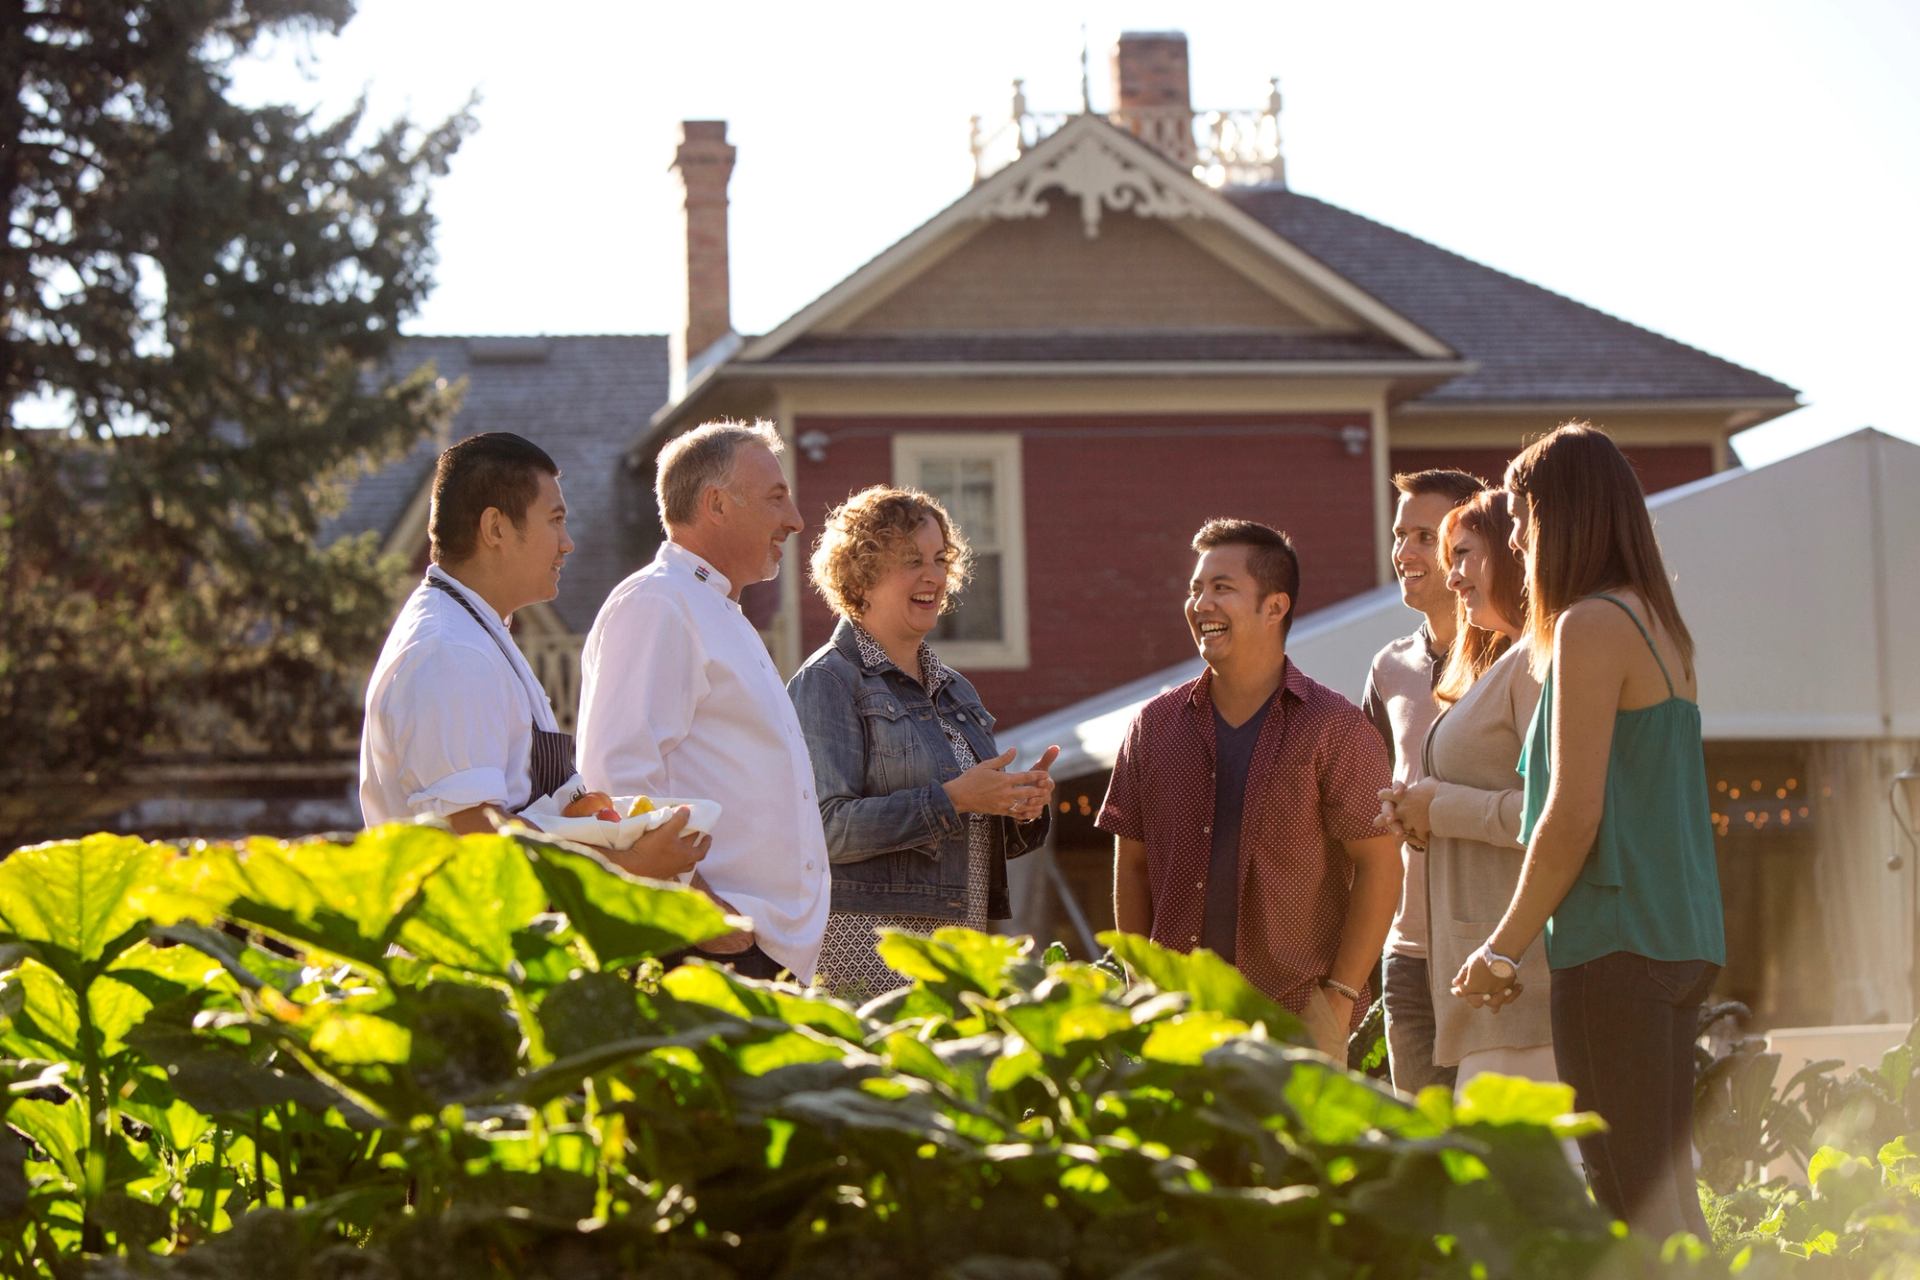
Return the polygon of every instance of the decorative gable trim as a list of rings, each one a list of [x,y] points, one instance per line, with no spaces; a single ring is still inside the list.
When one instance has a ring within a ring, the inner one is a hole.
[[[1082,115],[1068,122],[1016,162],[1005,167],[764,336],[747,343],[733,359],[711,369],[710,375],[762,360],[860,302],[865,295],[945,246],[950,248],[996,218],[1034,217],[1045,211],[1039,197],[1057,188],[1081,198],[1083,225],[1095,228],[1106,211],[1218,224],[1260,255],[1278,263],[1334,304],[1423,357],[1450,360],[1458,354],[1439,339],[1357,287],[1241,210],[1143,143],[1098,116]],[[655,416],[655,430],[674,417],[672,403]]]
[[[1149,171],[1127,155],[1117,143],[1126,135],[1082,129],[1044,160],[1036,158],[1009,171],[1017,180],[972,211],[972,217],[983,220],[1009,220],[1044,217],[1049,207],[1044,197],[1057,190],[1078,201],[1085,238],[1097,238],[1104,209],[1155,219],[1203,219],[1208,213],[1190,193],[1201,188],[1190,179],[1183,183]]]

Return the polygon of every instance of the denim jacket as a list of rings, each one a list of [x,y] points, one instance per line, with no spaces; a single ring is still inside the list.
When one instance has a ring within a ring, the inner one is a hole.
[[[829,642],[813,654],[788,684],[811,757],[831,866],[833,911],[923,915],[958,920],[965,916],[968,848],[967,817],[957,812],[941,785],[960,773],[925,688],[889,661],[871,667],[863,661],[851,624],[842,619]],[[993,850],[988,906],[990,920],[1011,915],[1005,861],[1028,851],[1045,837],[1050,814],[1019,824],[1009,817],[990,818]],[[964,737],[979,760],[999,755],[992,732],[993,721],[971,683],[957,673],[937,694],[938,709]]]

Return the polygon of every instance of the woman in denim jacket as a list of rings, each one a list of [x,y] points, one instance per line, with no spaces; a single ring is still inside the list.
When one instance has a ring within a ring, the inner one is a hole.
[[[810,753],[832,868],[832,908],[817,969],[827,986],[843,994],[872,997],[902,983],[876,956],[876,929],[891,928],[926,935],[947,924],[978,928],[1011,915],[1005,862],[1041,842],[1050,816],[1052,747],[1029,772],[1007,772],[1013,754],[997,750],[990,717],[971,683],[941,662],[926,639],[966,579],[970,557],[965,540],[937,500],[919,491],[876,486],[856,494],[830,513],[812,556],[812,582],[840,618],[831,638],[788,683]]]

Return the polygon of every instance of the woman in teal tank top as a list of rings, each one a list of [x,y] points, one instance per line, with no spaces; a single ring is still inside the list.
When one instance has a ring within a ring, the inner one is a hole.
[[[1501,924],[1454,978],[1453,992],[1472,1004],[1500,1008],[1526,979],[1514,961],[1544,930],[1556,1064],[1581,1108],[1601,1114],[1609,1131],[1580,1141],[1597,1201],[1636,1230],[1661,1238],[1683,1230],[1707,1240],[1691,1159],[1693,1056],[1697,1011],[1726,957],[1698,704],[1692,687],[1692,641],[1676,607],[1640,487],[1632,468],[1606,435],[1584,424],[1568,424],[1525,450],[1506,471],[1517,549],[1525,557],[1529,594],[1528,638],[1543,692],[1522,748],[1524,867]]]

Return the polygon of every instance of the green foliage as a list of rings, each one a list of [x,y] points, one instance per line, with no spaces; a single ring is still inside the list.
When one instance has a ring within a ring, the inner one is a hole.
[[[0,270],[7,358],[0,370],[0,716],[0,773],[43,776],[9,797],[15,830],[47,778],[112,769],[155,747],[307,749],[353,721],[351,662],[374,644],[388,612],[392,568],[368,539],[320,545],[322,524],[341,507],[345,475],[400,452],[452,412],[453,396],[427,369],[401,380],[384,368],[401,323],[424,299],[433,262],[427,192],[473,124],[465,113],[423,131],[403,120],[376,127],[360,107],[333,121],[281,105],[246,106],[230,98],[232,63],[274,41],[338,31],[352,14],[352,0],[238,0],[162,4],[107,0],[12,7],[4,27],[0,180],[11,236]]]
[[[1776,1092],[1772,1087],[1779,1061],[1756,1040],[1744,1041],[1703,1069],[1696,1109],[1696,1143],[1703,1156],[1704,1205],[1717,1246],[1743,1276],[1798,1274],[1865,1280],[1920,1280],[1920,1092],[1915,1080],[1919,1021],[1901,1044],[1884,1054],[1879,1066],[1842,1074],[1838,1060],[1809,1063]],[[1806,1175],[1760,1181],[1764,1167],[1780,1159]]]
[[[1618,1237],[1577,1183],[1557,1139],[1585,1128],[1567,1090],[1484,1076],[1456,1106],[1444,1089],[1409,1101],[1305,1047],[1299,1023],[1210,956],[1179,957],[1131,937],[1109,940],[1138,977],[1033,954],[1030,942],[957,930],[884,939],[883,952],[913,983],[863,1008],[693,962],[662,973],[658,959],[728,927],[702,896],[630,877],[592,856],[535,838],[469,837],[398,825],[342,841],[249,841],[177,850],[109,836],[20,851],[0,867],[0,1107],[0,1275],[52,1275],[81,1254],[97,1276],[600,1276],[1232,1276],[1272,1274],[1390,1277],[1711,1273],[1711,1257],[1660,1259],[1653,1243]],[[1861,1214],[1877,1203],[1869,1169],[1843,1160],[1821,1165],[1814,1198]],[[1888,1184],[1910,1189],[1920,1166],[1902,1147],[1885,1156]]]
[[[1904,1134],[1920,1132],[1920,1087],[1916,1087],[1916,1058],[1920,1045],[1920,1021],[1901,1043],[1886,1053],[1878,1067],[1843,1073],[1838,1059],[1808,1063],[1776,1090],[1779,1055],[1767,1052],[1760,1038],[1743,1039],[1718,1058],[1704,1057],[1697,1075],[1694,1136],[1702,1161],[1701,1179],[1722,1195],[1761,1177],[1763,1169],[1783,1159],[1804,1168],[1822,1146],[1849,1151],[1871,1151]]]

